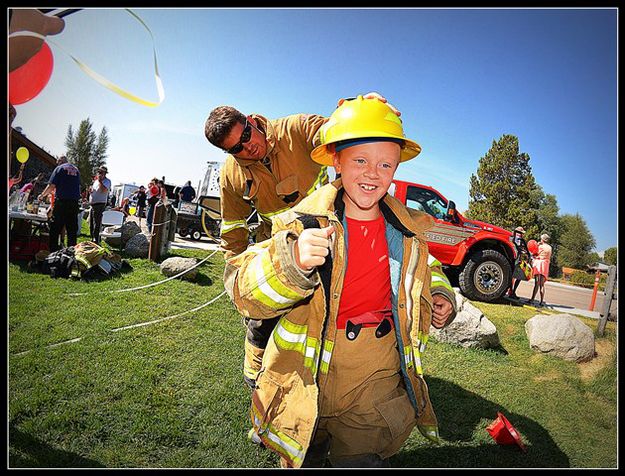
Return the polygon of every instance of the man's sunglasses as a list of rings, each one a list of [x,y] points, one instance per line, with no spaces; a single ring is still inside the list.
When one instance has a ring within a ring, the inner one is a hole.
[[[235,155],[239,153],[243,150],[243,144],[247,143],[251,139],[252,127],[248,120],[246,119],[245,125],[240,137],[240,140],[235,145],[228,149],[223,149],[225,153],[232,154],[230,155]]]

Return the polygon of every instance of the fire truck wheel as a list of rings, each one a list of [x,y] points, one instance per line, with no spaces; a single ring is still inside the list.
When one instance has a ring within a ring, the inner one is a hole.
[[[185,228],[181,228],[178,230],[178,234],[182,237],[186,237],[188,234],[188,230]]]
[[[511,277],[511,266],[506,257],[497,251],[490,249],[478,251],[471,255],[464,268],[459,276],[459,286],[463,294],[469,299],[487,302],[491,302],[495,301],[501,297],[509,286]]]
[[[202,235],[201,231],[197,230],[193,230],[191,234],[191,236],[194,240],[198,241],[201,239]]]

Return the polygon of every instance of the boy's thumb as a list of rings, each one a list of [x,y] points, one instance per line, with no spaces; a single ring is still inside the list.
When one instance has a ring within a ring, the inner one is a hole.
[[[323,228],[323,230],[328,238],[333,234],[335,230],[333,226],[331,224],[330,226]]]

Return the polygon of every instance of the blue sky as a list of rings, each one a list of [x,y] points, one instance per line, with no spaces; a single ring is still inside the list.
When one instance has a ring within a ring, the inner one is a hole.
[[[477,171],[478,161],[504,133],[518,136],[521,151],[529,154],[533,174],[545,193],[556,195],[561,214],[581,214],[595,238],[599,252],[617,244],[617,9],[604,9],[178,9],[134,9],[152,31],[166,100],[156,108],[143,107],[120,97],[86,76],[66,53],[70,53],[113,82],[142,98],[156,101],[151,35],[124,9],[86,9],[66,17],[65,31],[51,38],[55,69],[46,88],[34,99],[17,107],[17,116],[13,125],[54,155],[64,154],[67,128],[89,117],[97,133],[106,125],[110,139],[108,166],[112,182],[146,183],[154,175],[173,183],[199,182],[207,161],[223,161],[226,155],[209,144],[203,136],[203,123],[212,108],[227,103],[246,113],[259,113],[269,118],[303,112],[330,115],[338,99],[377,90],[401,111],[406,135],[420,144],[423,150],[418,158],[399,167],[396,178],[432,185],[464,210],[468,207],[469,177]]]

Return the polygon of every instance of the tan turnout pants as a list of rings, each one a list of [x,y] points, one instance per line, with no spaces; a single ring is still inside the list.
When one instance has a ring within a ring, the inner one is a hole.
[[[375,328],[362,328],[354,340],[347,340],[345,328],[337,330],[333,352],[327,376],[322,376],[320,380],[320,416],[318,426],[306,456],[304,466],[323,466],[326,455],[334,467],[356,467],[384,465],[383,461],[398,452],[416,424],[415,411],[407,395],[400,372],[400,357],[397,349],[394,329],[380,339],[375,336]]]

